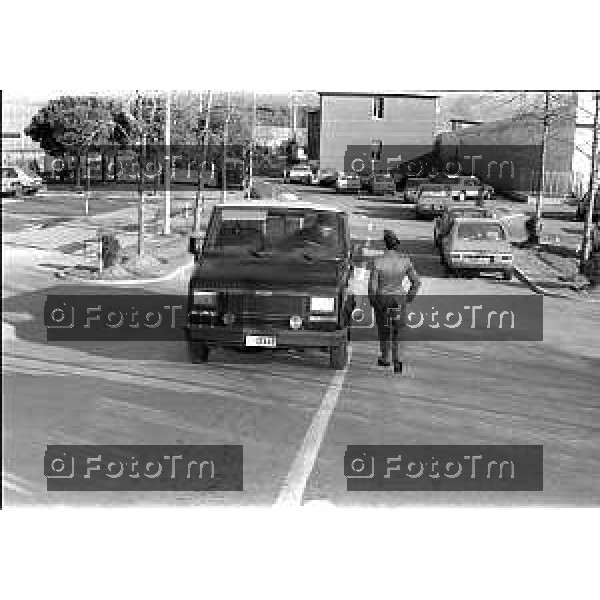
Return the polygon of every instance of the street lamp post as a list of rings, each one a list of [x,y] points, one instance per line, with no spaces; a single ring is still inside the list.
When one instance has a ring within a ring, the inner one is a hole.
[[[196,197],[194,216],[194,232],[198,232],[200,228],[200,220],[204,205],[204,169],[207,162],[207,153],[206,144],[209,127],[212,98],[212,93],[209,89],[208,94],[206,117],[201,138],[202,152],[202,161],[200,165],[198,176],[198,191]]]
[[[166,156],[165,159],[165,205],[164,226],[163,231],[165,235],[170,234],[170,222],[171,200],[170,177],[171,179],[171,117],[170,92],[167,92],[166,101],[166,112],[165,135]]]
[[[584,272],[586,268],[586,264],[590,256],[591,249],[593,216],[595,204],[598,194],[596,190],[596,174],[598,166],[597,162],[598,158],[598,140],[599,118],[600,92],[596,92],[595,97],[595,109],[593,131],[591,165],[589,189],[588,193],[589,197],[583,235],[580,260],[580,273]]]
[[[538,193],[535,216],[530,231],[530,241],[535,244],[540,244],[542,224],[542,211],[545,181],[546,152],[549,117],[548,113],[549,105],[549,92],[545,92],[545,102],[542,139],[541,152],[541,161],[538,188]]]
[[[253,100],[252,123],[252,131],[250,147],[249,154],[249,177],[247,194],[249,200],[251,197],[251,191],[253,183],[253,153],[255,141],[256,114],[256,92],[253,92]]]

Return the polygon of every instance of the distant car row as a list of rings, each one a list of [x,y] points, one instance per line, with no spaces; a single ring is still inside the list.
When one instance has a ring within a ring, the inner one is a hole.
[[[335,187],[337,191],[358,191],[362,189],[374,195],[392,195],[405,203],[428,204],[432,210],[423,210],[422,214],[438,214],[442,207],[438,200],[445,198],[457,201],[475,200],[481,202],[493,198],[495,188],[482,182],[476,176],[457,176],[441,175],[431,178],[416,178],[390,173],[372,173],[364,176],[340,172],[330,169],[319,170],[307,164],[298,164],[284,171],[284,182],[308,185],[317,185]],[[431,208],[431,198],[437,198]]]
[[[396,184],[391,175],[378,173],[363,177],[355,173],[348,173],[340,172],[330,169],[319,170],[312,168],[308,165],[294,165],[284,172],[284,183],[292,183],[308,185],[317,185],[335,188],[337,192],[353,192],[358,193],[362,188],[373,194],[396,194]]]
[[[2,166],[2,196],[6,195],[15,197],[19,197],[25,194],[30,194],[35,193],[41,189],[43,185],[43,179],[37,175],[29,174],[19,167],[15,166]]]

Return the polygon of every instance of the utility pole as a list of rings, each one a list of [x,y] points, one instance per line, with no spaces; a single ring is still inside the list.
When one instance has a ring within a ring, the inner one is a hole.
[[[589,190],[589,200],[588,204],[581,249],[580,266],[580,273],[584,273],[586,264],[590,256],[591,250],[593,215],[595,202],[597,198],[596,183],[598,144],[599,114],[600,96],[600,92],[596,92],[595,97],[595,109],[593,131],[592,151]]]
[[[153,147],[152,151],[153,157],[153,171],[154,197],[156,198],[158,194],[158,166],[159,162],[157,160],[157,148],[159,141],[158,137],[154,134],[156,133],[155,128],[156,104],[157,98],[155,94],[153,98],[151,120],[151,131],[152,135],[151,139],[151,143]]]
[[[249,178],[247,194],[249,200],[251,197],[251,191],[253,183],[253,153],[255,141],[256,114],[256,93],[254,90],[253,95],[253,101],[252,124],[252,134],[249,155]]]
[[[166,235],[170,234],[170,222],[171,200],[170,180],[171,178],[171,118],[170,95],[170,91],[167,91],[166,100],[166,112],[165,135],[165,145],[166,149],[165,166],[165,204],[164,227],[163,233]]]
[[[141,96],[138,91],[137,100],[137,123],[140,130],[139,168],[138,189],[139,196],[138,213],[138,256],[143,256],[144,252],[144,207],[144,196],[143,173],[143,169],[145,149],[145,135],[143,127],[143,122],[142,118],[143,114]]]
[[[208,90],[207,113],[202,134],[202,162],[200,166],[198,178],[198,192],[196,198],[196,202],[194,216],[194,232],[198,232],[200,228],[200,219],[204,206],[204,197],[203,193],[204,187],[204,171],[207,160],[206,138],[209,130],[210,114],[212,98],[212,92]]]
[[[543,124],[542,142],[541,147],[540,173],[538,183],[538,193],[535,216],[531,233],[531,240],[535,245],[540,243],[542,223],[542,211],[544,190],[545,178],[545,172],[546,152],[548,128],[549,116],[549,102],[550,94],[547,90],[545,93],[545,102]]]
[[[231,94],[229,90],[227,93],[227,109],[225,117],[223,137],[223,148],[222,171],[222,180],[223,202],[227,201],[226,200],[226,153],[228,133],[228,127],[230,115],[231,103]]]

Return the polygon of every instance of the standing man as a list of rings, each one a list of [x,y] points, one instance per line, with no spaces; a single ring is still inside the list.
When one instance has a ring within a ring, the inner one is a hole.
[[[370,276],[368,288],[369,298],[375,312],[381,351],[381,355],[378,361],[378,366],[390,366],[389,358],[390,342],[392,359],[395,373],[402,373],[402,363],[399,359],[398,350],[400,329],[403,323],[403,313],[407,303],[412,301],[420,288],[421,282],[409,257],[399,251],[400,241],[392,231],[384,230],[384,240],[386,248],[384,255],[376,259]],[[403,285],[406,277],[410,282],[410,289],[406,292]]]

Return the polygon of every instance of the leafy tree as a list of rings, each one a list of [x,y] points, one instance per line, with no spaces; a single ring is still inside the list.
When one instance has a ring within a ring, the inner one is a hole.
[[[75,157],[75,169],[76,185],[80,185],[80,157],[90,152],[103,152],[107,145],[120,144],[129,137],[130,127],[124,115],[123,108],[118,100],[96,96],[64,96],[52,100],[35,114],[25,132],[47,152],[52,156],[61,157],[68,155]]]

